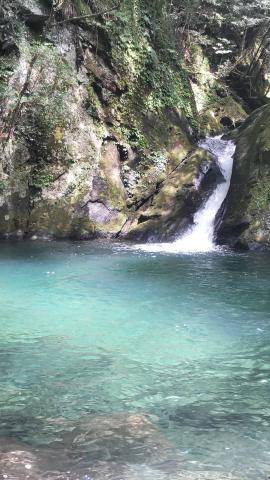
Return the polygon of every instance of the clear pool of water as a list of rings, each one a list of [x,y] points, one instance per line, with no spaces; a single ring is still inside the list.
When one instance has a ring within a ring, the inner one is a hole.
[[[125,245],[100,243],[1,243],[0,249],[0,443],[16,442],[43,454],[41,450],[67,452],[71,433],[90,419],[117,419],[126,414],[145,416],[157,432],[169,453],[171,468],[240,474],[245,478],[255,479],[266,478],[270,471],[270,255],[266,253],[215,253],[196,255],[167,254],[142,252]],[[76,457],[76,469],[81,459],[84,467],[90,468],[96,461],[125,463],[126,459],[120,448],[111,455],[100,458],[100,450],[83,445],[84,454]],[[141,462],[135,453],[128,458],[129,465],[154,467],[144,454]],[[62,455],[61,471],[73,469],[71,449],[66,457]],[[142,440],[140,455],[144,444]]]

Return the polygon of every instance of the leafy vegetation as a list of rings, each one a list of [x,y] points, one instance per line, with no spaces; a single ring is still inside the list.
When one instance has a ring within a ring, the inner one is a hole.
[[[251,211],[257,213],[264,210],[269,207],[270,203],[270,183],[269,178],[265,178],[261,180],[260,180],[253,190],[251,199],[249,207]]]

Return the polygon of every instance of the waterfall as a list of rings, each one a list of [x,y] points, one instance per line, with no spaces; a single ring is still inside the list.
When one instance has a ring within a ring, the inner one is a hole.
[[[214,241],[215,225],[216,216],[221,206],[227,195],[230,185],[235,147],[233,141],[223,140],[221,136],[210,137],[200,142],[199,146],[207,150],[216,157],[226,182],[219,184],[211,195],[194,216],[194,224],[178,239],[171,243],[147,244],[139,247],[148,251],[181,252],[191,253],[194,252],[207,252],[215,250],[216,246]]]

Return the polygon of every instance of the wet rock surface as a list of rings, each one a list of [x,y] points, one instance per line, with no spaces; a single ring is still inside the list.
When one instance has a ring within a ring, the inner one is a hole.
[[[238,249],[247,250],[262,250],[270,247],[270,192],[269,188],[270,180],[270,147],[269,138],[270,132],[269,127],[270,111],[269,104],[253,112],[244,123],[233,135],[236,142],[236,149],[231,184],[226,202],[224,206],[225,214],[222,224],[218,233],[220,243],[227,244]]]
[[[161,240],[169,240],[182,233],[192,224],[194,214],[202,203],[206,201],[218,184],[225,181],[214,156],[210,154],[202,148],[196,148],[179,164],[157,188],[147,201],[138,209],[135,217],[129,223],[128,221],[121,233],[131,238],[150,241]]]

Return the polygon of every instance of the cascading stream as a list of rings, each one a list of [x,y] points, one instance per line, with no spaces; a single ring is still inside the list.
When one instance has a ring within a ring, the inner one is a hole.
[[[214,241],[215,223],[216,216],[221,206],[227,195],[229,188],[232,174],[233,158],[235,147],[234,142],[227,140],[223,140],[221,136],[210,137],[200,142],[199,146],[207,150],[216,156],[221,170],[226,181],[218,185],[212,194],[206,202],[197,212],[194,217],[194,223],[182,237],[171,243],[147,244],[139,247],[147,251],[182,252],[190,253],[199,252],[207,252],[215,250],[216,246]]]

